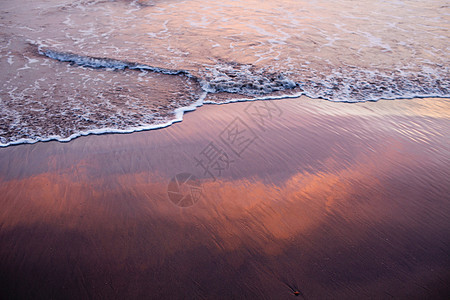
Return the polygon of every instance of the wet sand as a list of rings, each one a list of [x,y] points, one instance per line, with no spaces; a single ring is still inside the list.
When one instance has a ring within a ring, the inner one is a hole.
[[[233,298],[282,299],[294,297],[288,286],[297,286],[307,299],[359,299],[363,298],[446,299],[450,294],[450,247],[448,240],[450,233],[449,119],[450,103],[448,99],[421,99],[386,101],[352,104],[302,98],[277,101],[208,105],[185,115],[184,121],[164,129],[130,134],[86,136],[67,143],[51,142],[0,148],[0,287],[3,298],[81,299],[156,298],[163,299],[229,299]],[[170,201],[168,190],[169,180],[181,172],[197,176],[201,193],[193,206],[182,208]]]

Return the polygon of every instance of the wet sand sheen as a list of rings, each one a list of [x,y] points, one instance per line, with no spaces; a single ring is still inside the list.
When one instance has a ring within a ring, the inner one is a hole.
[[[449,293],[449,205],[448,114],[450,106],[448,99],[419,99],[350,104],[300,98],[266,102],[240,103],[218,106],[208,105],[186,115],[184,121],[165,129],[131,134],[81,137],[69,143],[51,142],[17,146],[0,149],[0,268],[3,293],[17,297],[68,298],[255,298],[282,299],[293,295],[287,285],[297,285],[308,299],[369,297],[376,298],[445,298]],[[191,173],[201,179],[203,195],[193,207],[181,208],[169,201],[167,190],[170,179],[178,173]],[[216,181],[196,162],[211,144],[226,152],[229,165],[219,172],[213,167],[209,168]],[[252,140],[238,156],[233,150],[243,150],[236,144],[230,145],[231,128],[238,122]]]

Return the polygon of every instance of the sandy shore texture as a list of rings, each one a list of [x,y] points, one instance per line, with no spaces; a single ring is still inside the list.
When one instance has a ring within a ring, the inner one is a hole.
[[[349,104],[303,98],[203,106],[195,112],[186,114],[184,121],[163,129],[136,133],[80,137],[68,143],[50,142],[0,148],[0,286],[2,298],[67,299],[244,299],[288,299],[294,296],[289,286],[300,289],[306,299],[425,299],[449,299],[450,247],[449,121],[450,103],[448,99],[415,99]],[[174,201],[172,178],[187,178],[176,174],[191,174],[197,178],[187,186],[178,181],[179,195],[187,196],[180,202]]]

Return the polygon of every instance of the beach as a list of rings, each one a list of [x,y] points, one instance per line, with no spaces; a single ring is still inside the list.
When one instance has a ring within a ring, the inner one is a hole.
[[[449,122],[450,100],[437,98],[385,100],[349,104],[302,97],[290,99],[245,102],[219,105],[205,105],[185,115],[183,121],[161,129],[125,134],[88,135],[65,143],[54,141],[0,148],[0,288],[5,298],[68,299],[120,299],[124,298],[183,299],[288,299],[293,296],[293,289],[299,289],[306,299],[390,299],[446,299],[450,293],[449,250]],[[175,191],[177,195],[188,195],[188,202],[177,202],[172,182],[179,184],[180,174],[188,174],[192,180],[191,189]]]
[[[1,0],[0,13],[0,299],[292,299],[450,299],[450,147],[450,92],[449,1],[319,0]]]

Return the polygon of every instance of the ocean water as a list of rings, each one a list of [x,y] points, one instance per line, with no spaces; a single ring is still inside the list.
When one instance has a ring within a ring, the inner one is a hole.
[[[2,0],[0,6],[0,146],[56,139],[63,141],[91,133],[116,132],[130,132],[166,126],[182,119],[183,113],[205,103],[222,103],[247,100],[305,96],[333,101],[354,102],[420,97],[450,97],[449,46],[450,8],[447,1],[383,1],[379,0],[343,1],[252,0],[246,1],[181,0],[127,1],[84,0],[74,1],[39,0]]]

